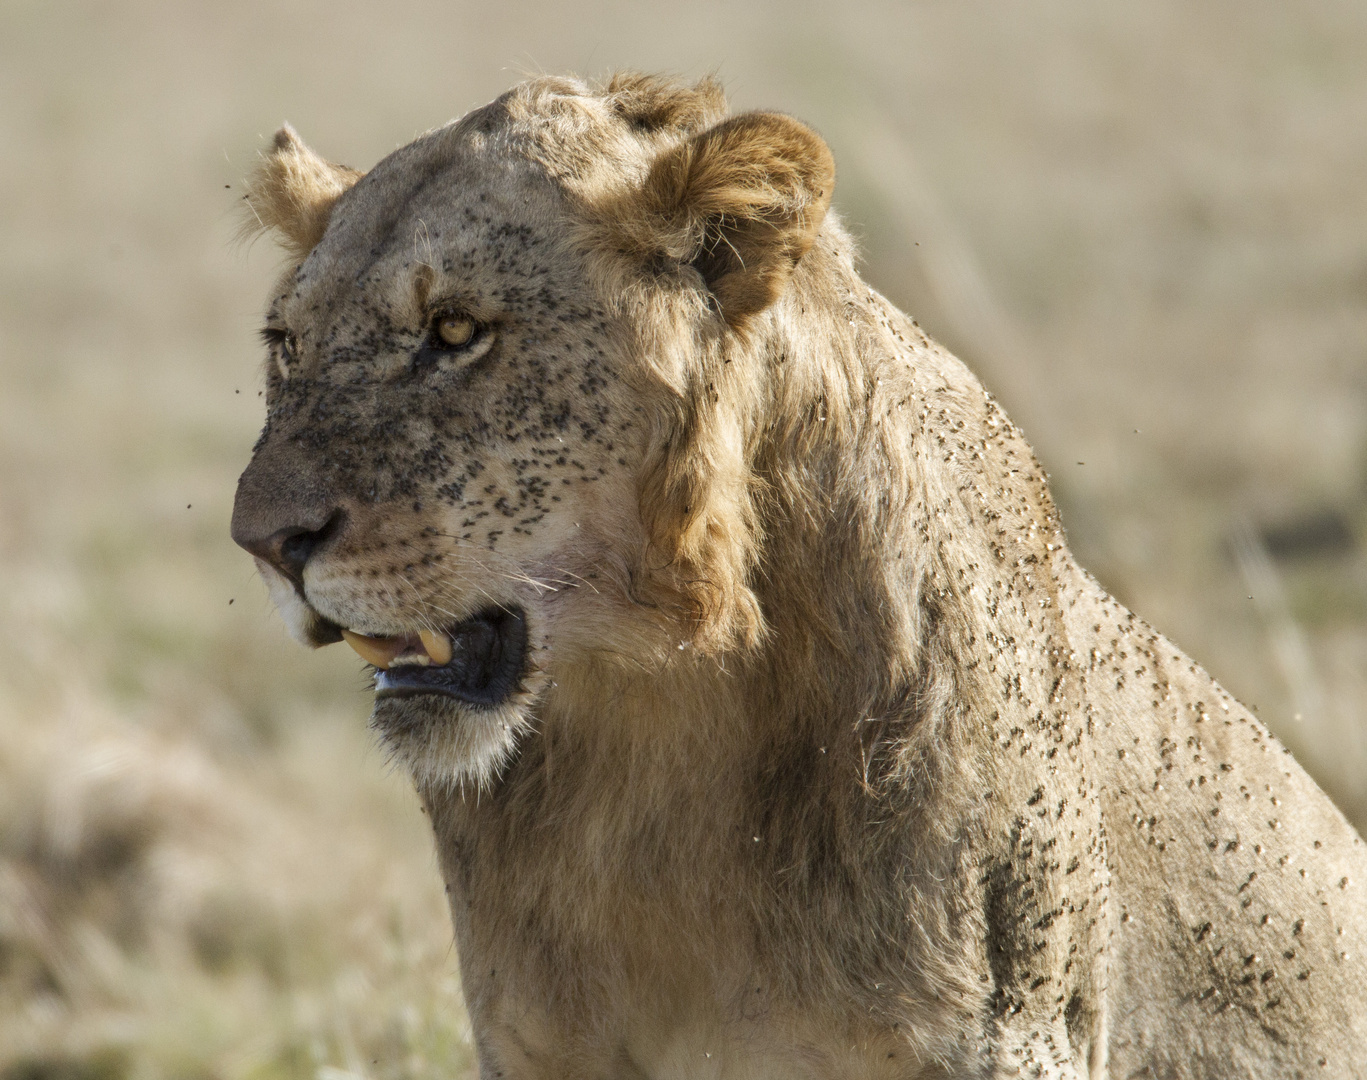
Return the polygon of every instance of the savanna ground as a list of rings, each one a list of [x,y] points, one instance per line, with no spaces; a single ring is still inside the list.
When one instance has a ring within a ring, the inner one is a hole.
[[[239,180],[278,121],[288,117],[326,156],[359,166],[498,93],[526,71],[638,69],[721,74],[738,105],[790,110],[826,133],[841,168],[835,202],[863,238],[869,278],[973,364],[1025,428],[1051,472],[1075,549],[1103,583],[1200,658],[1282,736],[1360,826],[1367,822],[1367,70],[1367,2],[1255,0],[1098,5],[1081,1],[765,4],[510,5],[58,3],[7,0],[0,8],[0,614],[8,660],[0,669],[0,1077],[4,1080],[460,1076],[469,1066],[455,959],[423,820],[403,778],[389,770],[364,731],[368,697],[356,657],[337,648],[310,655],[289,643],[227,527],[234,484],[259,426],[257,318],[279,259],[268,243],[234,247]]]

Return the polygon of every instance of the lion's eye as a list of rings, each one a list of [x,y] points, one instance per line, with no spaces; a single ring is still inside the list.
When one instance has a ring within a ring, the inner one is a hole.
[[[426,335],[413,354],[410,369],[412,373],[422,375],[431,372],[444,372],[448,374],[463,372],[489,353],[496,339],[496,324],[482,323],[458,310],[447,309],[435,312],[430,318]]]
[[[273,352],[278,372],[283,378],[288,378],[290,366],[294,363],[298,350],[298,339],[293,333],[278,327],[267,327],[262,332],[262,336]]]
[[[455,314],[446,314],[438,317],[435,324],[436,333],[441,342],[452,348],[460,348],[469,344],[476,335],[477,327],[474,321],[467,317]]]

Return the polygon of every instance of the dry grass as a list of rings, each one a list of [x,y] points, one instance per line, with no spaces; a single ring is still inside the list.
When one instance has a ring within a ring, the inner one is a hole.
[[[1336,0],[1294,10],[1271,0],[1100,6],[1077,1],[799,7],[792,5],[580,5],[579,14],[405,1],[379,14],[360,4],[14,3],[0,7],[0,585],[9,661],[0,671],[0,1078],[30,1080],[461,1075],[470,1063],[441,891],[417,803],[369,745],[357,662],[333,650],[309,656],[288,643],[226,528],[233,486],[260,421],[253,329],[276,264],[273,252],[231,250],[236,185],[266,134],[286,115],[329,157],[363,166],[416,133],[494,95],[526,69],[602,71],[615,66],[720,73],[740,106],[780,106],[818,124],[837,151],[837,204],[865,235],[869,277],[973,362],[1031,434],[1054,478],[1076,548],[1107,585],[1194,652],[1280,732],[1360,825],[1367,816],[1367,576],[1360,544],[1367,508],[1367,6]],[[1328,533],[1282,526],[1337,520]]]

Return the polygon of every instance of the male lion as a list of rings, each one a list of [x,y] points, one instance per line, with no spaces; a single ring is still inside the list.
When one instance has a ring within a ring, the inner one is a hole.
[[[268,310],[267,424],[238,488],[232,534],[255,558],[295,636],[315,646],[346,638],[375,669],[374,728],[411,774],[434,825],[482,1077],[1367,1077],[1367,856],[1344,818],[1269,733],[1183,653],[1104,593],[1072,560],[1042,473],[1021,435],[967,370],[857,276],[849,237],[829,211],[834,162],[815,132],[778,113],[727,114],[720,89],[622,74],[601,86],[540,77],[390,155],[365,175],[324,161],[282,128],[246,196],[258,221],[281,235],[293,259]]]

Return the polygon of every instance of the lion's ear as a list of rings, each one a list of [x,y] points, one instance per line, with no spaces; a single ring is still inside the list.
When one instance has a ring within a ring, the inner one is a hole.
[[[251,215],[245,230],[276,229],[285,248],[301,260],[322,238],[337,199],[363,175],[356,170],[326,161],[309,148],[287,123],[274,135],[272,147],[248,181],[246,199]]]
[[[812,245],[828,209],[834,184],[834,161],[826,144],[812,129],[782,114],[755,112],[735,116],[667,150],[652,165],[640,195],[644,215],[636,221],[653,233],[655,251],[692,265],[699,271],[729,324],[736,328],[765,308],[781,293],[797,263]]]

